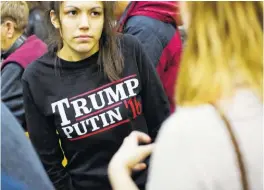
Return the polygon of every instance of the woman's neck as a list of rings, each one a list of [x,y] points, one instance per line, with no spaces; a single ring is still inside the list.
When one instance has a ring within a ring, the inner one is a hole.
[[[71,49],[69,49],[65,47],[64,47],[57,53],[58,57],[67,61],[75,62],[78,61],[85,59],[91,56],[97,52],[98,52],[99,48],[95,48],[91,49],[91,51],[83,53],[77,52]]]

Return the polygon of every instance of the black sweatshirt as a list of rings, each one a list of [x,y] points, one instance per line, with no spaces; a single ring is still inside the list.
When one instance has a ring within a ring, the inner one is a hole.
[[[98,52],[83,60],[75,62],[71,62],[60,59],[60,64],[59,69],[54,69],[54,59],[49,52],[28,66],[23,76],[24,97],[27,125],[31,140],[36,149],[45,168],[50,178],[57,189],[75,189],[104,190],[111,189],[107,175],[107,170],[108,164],[111,158],[121,145],[123,140],[131,131],[136,130],[142,131],[148,133],[154,140],[162,122],[166,119],[169,114],[169,104],[160,81],[152,64],[144,52],[140,44],[136,38],[130,35],[124,35],[120,38],[121,42],[125,65],[122,77],[118,81],[111,82],[106,77],[97,64]],[[146,176],[147,170],[133,174],[133,178],[142,190],[146,181]],[[63,153],[60,147],[59,138],[61,141],[61,145],[68,162],[67,166],[64,168],[61,163],[63,159]]]

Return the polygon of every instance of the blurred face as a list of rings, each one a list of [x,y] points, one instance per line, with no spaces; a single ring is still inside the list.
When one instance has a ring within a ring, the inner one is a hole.
[[[51,20],[55,28],[59,28],[63,41],[63,48],[61,49],[61,53],[62,57],[69,56],[68,59],[77,60],[91,55],[99,50],[99,41],[101,37],[103,29],[104,21],[103,3],[99,1],[85,1],[81,2],[73,1],[66,1],[61,3],[60,12],[60,18],[57,18],[55,14],[51,12]]]

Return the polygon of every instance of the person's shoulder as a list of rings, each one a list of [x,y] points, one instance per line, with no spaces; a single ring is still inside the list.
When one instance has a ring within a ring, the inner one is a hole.
[[[27,66],[23,74],[22,79],[24,80],[28,80],[30,78],[35,77],[39,77],[43,75],[43,71],[48,67],[52,68],[53,60],[51,54],[48,52],[46,53],[37,59],[35,60]]]
[[[123,34],[119,33],[118,36],[122,42],[123,41],[129,43],[137,43],[140,41],[137,39],[138,38],[130,34]]]
[[[163,138],[167,136],[173,136],[176,134],[181,134],[181,136],[188,136],[191,138],[197,135],[198,134],[202,136],[205,133],[201,133],[199,132],[208,130],[211,131],[213,126],[218,127],[215,125],[219,125],[220,118],[219,117],[212,106],[210,105],[205,104],[203,105],[192,107],[178,107],[176,112],[175,112],[166,120],[164,122],[160,131],[160,132],[159,136]]]
[[[137,54],[141,51],[140,48],[140,44],[139,40],[135,36],[128,34],[123,34],[119,33],[117,37],[118,41],[118,42],[120,46],[119,46],[124,56],[125,57],[129,60],[134,60],[135,57],[139,55]]]
[[[138,38],[130,34],[120,34],[118,35],[120,40],[121,44],[123,44],[123,46],[131,48],[132,47],[138,48],[137,47],[140,43],[138,39],[136,39]]]

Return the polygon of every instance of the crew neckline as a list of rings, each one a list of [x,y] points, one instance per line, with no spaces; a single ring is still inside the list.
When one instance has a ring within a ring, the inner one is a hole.
[[[61,67],[64,68],[85,68],[95,64],[97,64],[99,53],[99,51],[97,51],[97,52],[90,56],[81,60],[77,61],[68,61],[57,56],[57,57],[60,62]]]

